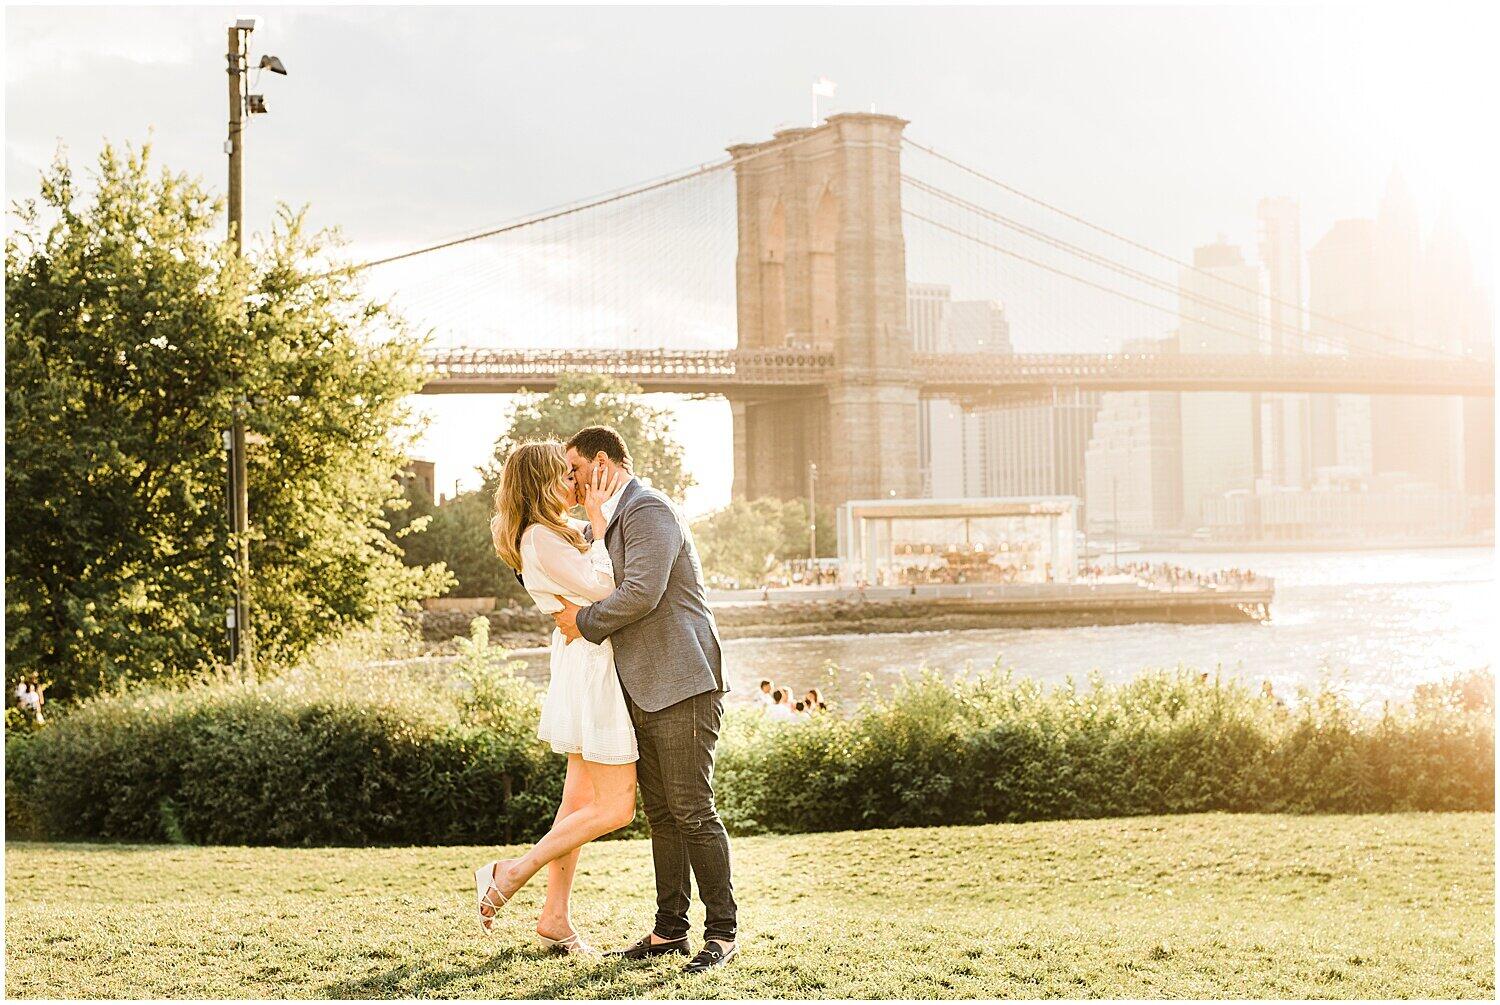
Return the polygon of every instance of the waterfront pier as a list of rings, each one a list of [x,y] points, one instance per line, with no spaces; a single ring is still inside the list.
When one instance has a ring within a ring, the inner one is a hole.
[[[711,591],[709,599],[727,635],[743,637],[753,625],[771,635],[912,631],[936,628],[1061,627],[1152,622],[1205,623],[1268,620],[1274,595],[1274,581],[1265,576],[1241,583],[1167,587],[1137,582],[1090,583],[926,584],[913,586],[825,587],[793,587]]]

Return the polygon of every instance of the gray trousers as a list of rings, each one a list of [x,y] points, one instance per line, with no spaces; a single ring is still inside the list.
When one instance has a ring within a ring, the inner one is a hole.
[[[731,878],[731,861],[728,835],[715,807],[712,789],[713,759],[723,711],[723,692],[708,691],[653,712],[644,711],[626,696],[639,747],[638,782],[650,828],[657,892],[656,935],[675,940],[688,934],[691,878],[695,877],[705,908],[705,938],[733,942],[737,934],[736,908]]]

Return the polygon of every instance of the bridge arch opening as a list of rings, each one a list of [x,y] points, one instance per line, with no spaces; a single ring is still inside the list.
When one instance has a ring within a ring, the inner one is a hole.
[[[786,217],[784,203],[778,197],[773,204],[765,222],[762,240],[761,271],[761,299],[764,322],[763,335],[766,345],[778,347],[785,345],[787,340],[785,274],[786,253]]]
[[[823,352],[834,349],[838,325],[837,268],[837,243],[840,213],[838,199],[830,184],[824,188],[813,215],[809,243],[809,278],[812,347]]]

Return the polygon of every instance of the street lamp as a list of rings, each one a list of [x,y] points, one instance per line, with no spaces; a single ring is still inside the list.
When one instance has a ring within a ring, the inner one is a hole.
[[[818,475],[818,470],[815,462],[809,462],[808,469],[808,500],[809,522],[809,543],[810,575],[817,565],[817,556],[816,533],[817,528],[816,513],[816,483]]]
[[[241,664],[246,671],[253,670],[253,648],[250,627],[250,568],[248,522],[248,506],[245,416],[249,406],[242,388],[234,399],[231,430],[224,436],[228,455],[229,508],[235,546],[235,594],[233,607],[225,613],[229,630],[231,663]],[[258,17],[238,17],[227,28],[227,63],[229,110],[228,136],[224,147],[229,159],[228,196],[228,227],[237,258],[243,256],[243,200],[242,195],[244,115],[266,113],[264,96],[248,94],[248,38],[258,25]],[[285,67],[276,56],[263,56],[258,67],[286,76]],[[235,374],[237,384],[243,375]]]

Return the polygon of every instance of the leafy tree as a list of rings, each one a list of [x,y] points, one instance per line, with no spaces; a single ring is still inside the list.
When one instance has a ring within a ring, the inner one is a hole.
[[[480,491],[462,493],[439,505],[414,481],[408,484],[406,491],[407,509],[394,512],[391,518],[392,536],[401,547],[407,565],[421,567],[442,563],[457,581],[452,594],[463,597],[494,596],[501,599],[528,600],[513,574],[495,554],[489,528],[489,521],[493,511],[490,495]]]
[[[806,500],[758,499],[737,501],[696,521],[692,529],[706,576],[718,582],[735,581],[745,585],[755,585],[780,562],[806,558],[808,554],[808,512]],[[817,524],[817,555],[825,558],[836,554],[836,532],[831,511],[820,507]]]
[[[486,498],[493,493],[505,460],[516,445],[532,440],[549,439],[564,441],[581,428],[591,425],[610,425],[620,433],[631,452],[635,473],[680,503],[694,480],[684,467],[682,446],[672,437],[672,419],[668,410],[651,407],[641,399],[642,388],[630,382],[602,375],[564,375],[552,391],[529,398],[517,407],[507,431],[496,442],[492,464],[485,470]]]
[[[219,236],[221,204],[186,175],[152,172],[149,147],[120,153],[108,144],[99,156],[86,199],[61,153],[40,180],[40,196],[16,205],[17,224],[6,244],[6,544],[7,688],[19,673],[40,672],[63,698],[133,679],[189,676],[226,656],[224,613],[230,601],[233,566],[226,515],[226,456],[220,441],[238,392],[254,402],[247,425],[264,440],[249,450],[253,623],[259,655],[272,662],[292,659],[313,643],[405,602],[440,591],[449,578],[439,569],[407,568],[384,531],[383,515],[412,435],[406,398],[421,384],[420,345],[379,305],[366,301],[348,274],[321,276],[331,237],[304,233],[303,216],[281,208],[267,242],[240,260]]]

